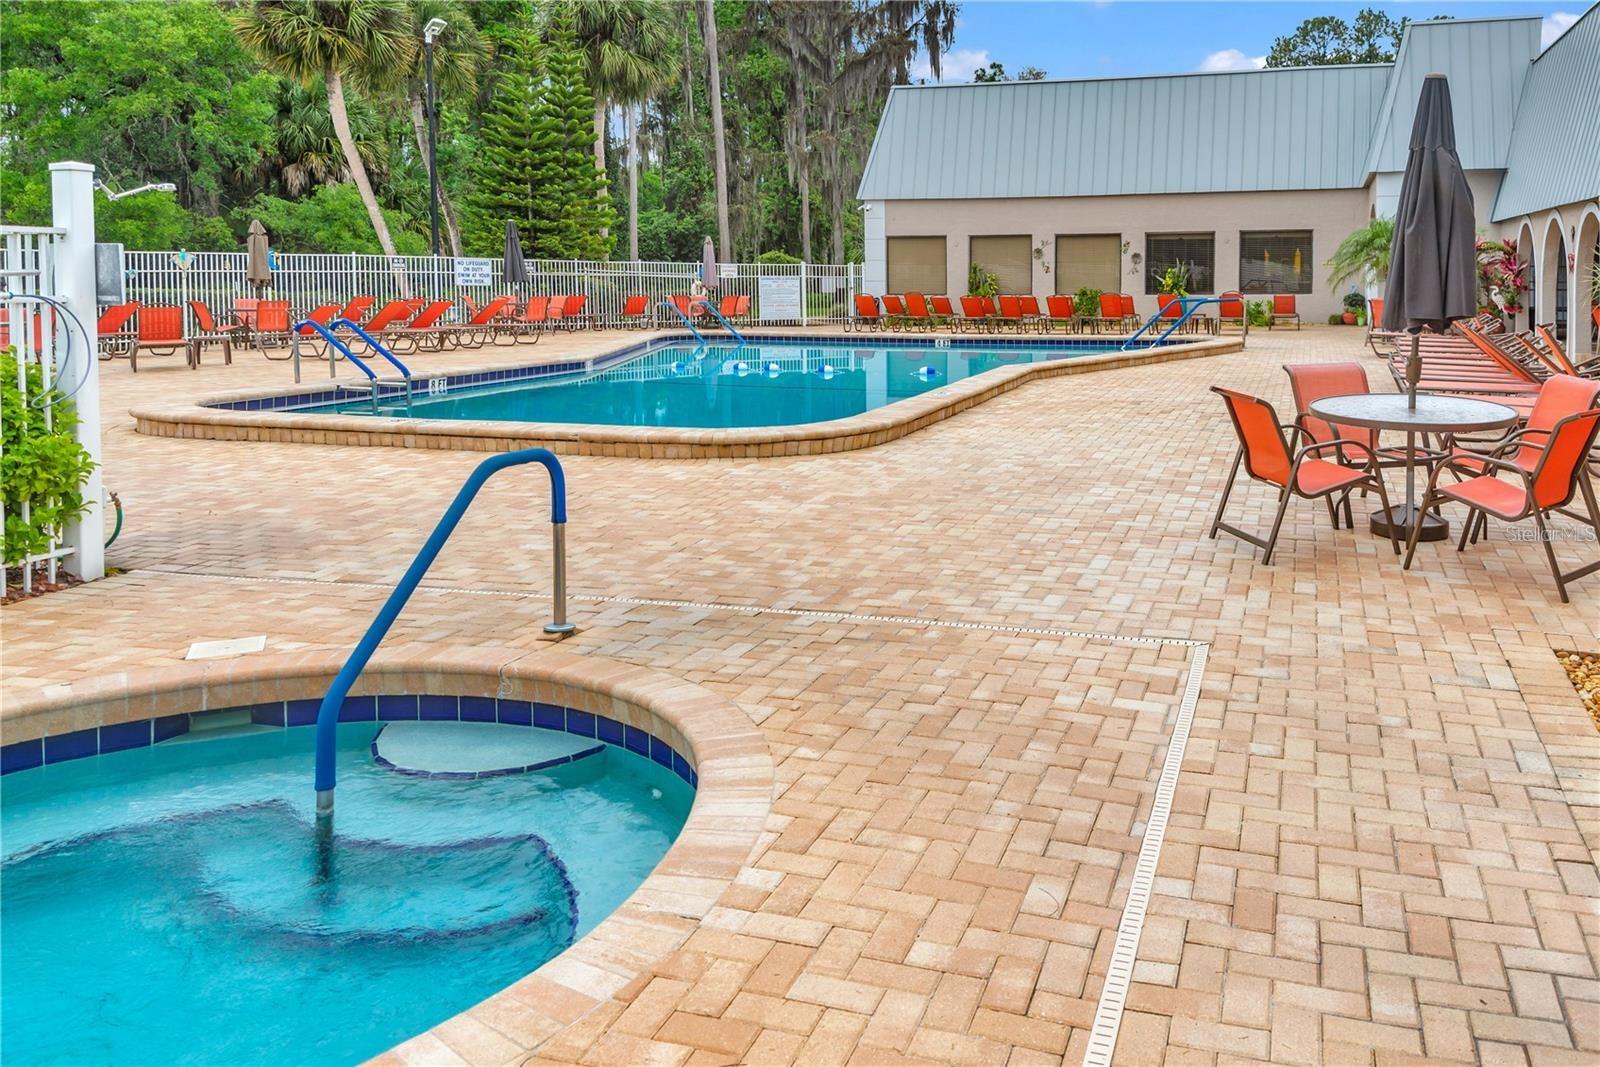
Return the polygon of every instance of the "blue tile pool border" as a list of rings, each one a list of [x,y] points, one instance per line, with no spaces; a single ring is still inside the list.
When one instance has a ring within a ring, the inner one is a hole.
[[[470,778],[531,771],[594,756],[609,746],[645,757],[675,774],[692,788],[698,788],[698,774],[689,759],[665,741],[643,729],[593,713],[557,705],[499,698],[418,694],[348,697],[340,711],[340,722],[441,721],[490,722],[565,732],[600,742],[575,754],[527,767],[472,774],[397,771],[426,777]],[[193,715],[179,714],[114,724],[0,745],[0,775],[157,744],[191,732]],[[208,715],[247,711],[253,724],[283,728],[313,725],[320,700],[306,699],[253,704],[193,714]]]
[[[1085,355],[1119,350],[1125,337],[1031,336],[1010,337],[985,334],[968,337],[929,337],[925,339],[900,335],[847,334],[809,337],[764,334],[746,331],[743,335],[748,343],[785,347],[846,346],[992,350],[1010,348],[1059,349]],[[420,376],[416,396],[422,400],[434,395],[434,383],[443,378],[443,393],[465,388],[517,383],[565,375],[597,372],[667,347],[695,340],[692,334],[684,333],[651,338],[589,359]],[[358,410],[339,411],[336,406],[351,404],[370,394],[342,391],[330,378],[330,385],[284,394],[202,404],[212,410],[318,412],[332,414],[365,414]],[[379,401],[404,401],[405,391],[401,384],[379,386]],[[1193,342],[1196,338],[1190,337],[1142,346],[1141,350]],[[707,339],[714,343],[723,340],[720,336]]]

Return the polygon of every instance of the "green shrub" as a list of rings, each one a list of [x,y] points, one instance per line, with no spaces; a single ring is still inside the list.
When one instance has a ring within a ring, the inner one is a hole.
[[[974,263],[969,267],[968,290],[968,296],[987,297],[998,296],[999,290],[998,277],[980,264]]]
[[[25,402],[18,387],[18,361],[13,347],[0,354],[0,491],[5,511],[3,554],[6,565],[18,564],[24,557],[47,551],[51,540],[60,536],[67,524],[86,510],[81,486],[94,468],[88,453],[74,438],[77,419],[74,405],[54,389],[45,395],[40,366],[29,360],[25,370],[28,398]],[[20,511],[25,502],[31,509],[26,521]],[[46,398],[50,401],[47,425]]]
[[[1100,301],[1103,291],[1099,289],[1085,287],[1079,289],[1074,295],[1074,308],[1077,318],[1091,318],[1099,315]]]
[[[1181,298],[1189,296],[1190,272],[1188,266],[1180,262],[1167,268],[1162,274],[1159,284],[1159,291],[1164,294],[1170,294]]]
[[[1328,325],[1342,325],[1342,316],[1339,314],[1329,314],[1327,322]]]
[[[779,250],[771,250],[762,253],[757,257],[756,262],[762,264],[798,264],[804,261],[800,258]]]
[[[1249,324],[1253,326],[1264,327],[1270,326],[1272,322],[1272,315],[1270,302],[1263,300],[1248,301],[1246,309]]]
[[[1344,296],[1343,303],[1345,308],[1350,311],[1355,312],[1360,312],[1364,310],[1366,306],[1366,301],[1364,296],[1360,292],[1351,291]]]

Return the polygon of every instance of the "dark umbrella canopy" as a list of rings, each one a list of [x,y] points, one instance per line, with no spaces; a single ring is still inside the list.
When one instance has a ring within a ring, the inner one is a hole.
[[[272,286],[273,276],[269,252],[269,237],[263,225],[257,218],[250,223],[247,234],[247,282],[259,290]]]
[[[1474,201],[1456,150],[1449,83],[1443,74],[1429,74],[1424,81],[1416,113],[1396,217],[1382,327],[1391,331],[1431,329],[1443,333],[1452,321],[1476,314],[1477,275]]]
[[[504,279],[507,286],[520,287],[527,283],[528,277],[526,265],[521,248],[519,231],[514,221],[507,221],[504,254]]]

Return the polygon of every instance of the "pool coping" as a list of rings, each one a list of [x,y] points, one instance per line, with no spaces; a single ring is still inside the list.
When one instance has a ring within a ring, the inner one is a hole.
[[[993,398],[1037,380],[1243,351],[1243,335],[1166,344],[1159,348],[1081,356],[1048,363],[1000,367],[855,416],[823,422],[787,426],[710,429],[375,417],[277,410],[242,410],[218,406],[292,395],[281,389],[258,389],[213,395],[197,401],[137,407],[131,411],[137,432],[153,436],[368,447],[395,447],[475,451],[504,451],[539,446],[559,454],[661,459],[739,459],[829,454],[877,446],[925,428]],[[869,335],[874,340],[938,342],[937,335],[880,333]],[[610,363],[641,345],[636,344],[583,361],[587,364]],[[463,366],[452,375],[488,374],[519,368]],[[828,335],[805,340],[856,340]],[[995,340],[1026,344],[1026,337]],[[642,343],[674,339],[665,335]]]
[[[356,696],[396,692],[485,697],[559,705],[638,726],[691,754],[698,785],[688,819],[666,854],[623,903],[565,951],[506,988],[377,1057],[378,1061],[448,1060],[501,1061],[530,1052],[612,998],[687,940],[747,863],[767,822],[776,782],[771,753],[756,724],[738,706],[694,682],[604,656],[566,652],[555,648],[508,648],[397,654],[378,653],[351,691]],[[344,662],[342,651],[266,655],[110,674],[10,697],[0,715],[5,744],[168,716],[320,696]]]

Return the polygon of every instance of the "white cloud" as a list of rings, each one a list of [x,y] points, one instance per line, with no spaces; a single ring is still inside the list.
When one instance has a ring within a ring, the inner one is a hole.
[[[1197,69],[1204,72],[1232,71],[1260,69],[1265,67],[1266,56],[1252,57],[1237,49],[1225,49],[1207,55]]]
[[[941,82],[964,82],[972,80],[974,70],[982,68],[986,69],[991,61],[987,49],[963,49],[957,48],[941,56]],[[919,55],[913,63],[910,72],[913,81],[934,80],[926,55]]]
[[[1562,33],[1579,20],[1580,14],[1565,12],[1555,12],[1543,19],[1541,30],[1541,48],[1548,48]]]

